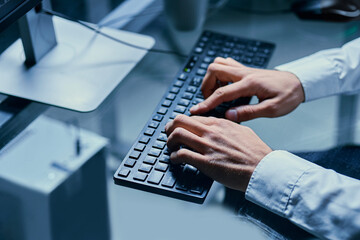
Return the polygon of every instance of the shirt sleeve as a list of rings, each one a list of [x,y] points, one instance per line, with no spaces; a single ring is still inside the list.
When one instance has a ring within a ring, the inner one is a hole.
[[[340,174],[332,170],[326,169],[296,156],[286,151],[274,151],[269,154],[259,163],[254,172],[248,185],[246,192],[246,198],[251,201],[283,217],[287,218],[295,224],[318,237],[325,239],[358,239],[360,236],[360,181]]]
[[[304,89],[305,95],[305,101],[308,101],[332,95],[344,93],[352,93],[360,90],[360,37],[346,44],[341,48],[339,48],[324,50],[304,58],[282,65],[276,67],[275,69],[294,73],[300,80]]]

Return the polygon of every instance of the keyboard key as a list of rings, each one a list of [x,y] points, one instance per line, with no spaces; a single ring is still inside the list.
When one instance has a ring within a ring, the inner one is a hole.
[[[200,103],[204,101],[205,100],[197,98],[193,101],[193,105],[194,103],[195,105]]]
[[[175,109],[174,108],[174,112],[177,112],[182,114],[186,111],[186,107],[178,105],[177,105]]]
[[[150,137],[144,136],[142,136],[139,140],[140,143],[142,143],[146,144],[150,141]]]
[[[183,106],[188,107],[190,103],[190,101],[186,99],[181,99],[178,104]]]
[[[148,164],[142,164],[139,168],[138,170],[142,172],[149,173],[150,173],[150,172],[152,168],[152,166]]]
[[[142,143],[138,143],[135,147],[134,149],[141,152],[145,149],[146,145]]]
[[[125,177],[126,177],[130,174],[130,170],[126,168],[121,169],[118,173],[118,176]]]
[[[191,86],[200,87],[201,84],[203,79],[199,77],[194,77],[191,82],[190,84]]]
[[[166,172],[169,166],[167,165],[169,164],[161,163],[160,162],[156,164],[158,165],[155,166],[155,170],[161,171],[162,172]]]
[[[167,113],[168,109],[163,107],[161,108],[156,112],[163,115],[165,115]]]
[[[188,88],[187,86],[186,92],[195,93],[197,92],[197,88],[193,86],[189,86]]]
[[[176,189],[178,189],[184,191],[188,191],[192,183],[192,181],[196,175],[198,170],[196,168],[189,165],[185,165],[182,171],[182,172],[181,176],[176,185]]]
[[[184,82],[182,81],[176,81],[174,84],[174,86],[181,88],[184,84]]]
[[[156,141],[153,146],[153,147],[158,149],[163,150],[166,144],[165,142],[161,141]]]
[[[206,69],[199,68],[196,73],[197,75],[201,76],[205,76],[205,75],[207,71]]]
[[[184,191],[187,191],[189,188],[189,186],[183,182],[182,181],[178,181],[176,185],[176,189]]]
[[[170,156],[171,153],[170,152],[168,148],[166,147],[164,150],[164,155],[166,155]]]
[[[176,97],[176,95],[172,93],[169,93],[166,98],[166,99],[170,100],[174,100]]]
[[[185,81],[187,78],[187,74],[183,73],[181,73],[178,77],[179,80],[181,80]]]
[[[157,171],[153,171],[150,175],[148,179],[148,182],[154,184],[158,185],[162,179],[164,175],[164,173]]]
[[[146,157],[143,162],[151,165],[154,165],[156,161],[156,158],[151,156],[146,156]]]
[[[162,133],[161,133],[157,139],[158,140],[162,141],[167,142],[167,135]]]
[[[203,62],[200,66],[200,68],[207,70],[207,69],[209,65],[210,64],[204,63]]]
[[[155,157],[159,157],[161,153],[161,150],[160,150],[153,148],[149,151],[148,155],[151,156]]]
[[[195,53],[201,54],[203,52],[203,48],[199,47],[196,47],[194,50]]]
[[[133,178],[136,180],[141,181],[142,181],[142,182],[146,180],[147,176],[147,174],[142,172],[137,172]]]
[[[196,97],[200,99],[204,100],[204,96],[203,96],[202,92],[198,92],[200,93],[196,94]]]
[[[170,156],[166,155],[162,155],[159,159],[160,162],[165,163],[170,163]]]
[[[192,100],[192,99],[194,96],[194,94],[186,92],[185,94],[184,92],[184,96],[183,94],[182,98],[190,100]]]
[[[158,122],[162,121],[163,117],[162,115],[157,114],[153,116],[153,120],[158,121]]]
[[[151,128],[152,128],[156,129],[159,125],[159,122],[153,121],[152,120],[148,126]]]
[[[153,135],[155,131],[155,129],[149,128],[143,133],[148,136],[153,136]]]
[[[197,186],[191,189],[190,192],[200,195],[203,193],[204,189],[204,187],[200,185],[197,185]]]
[[[180,115],[180,113],[174,112],[173,112],[170,117],[170,119],[175,119],[176,117],[176,116]]]
[[[129,157],[134,159],[138,159],[140,157],[141,153],[137,151],[133,151],[130,155]]]
[[[198,47],[203,48],[204,48],[206,44],[203,42],[199,42],[198,45]]]
[[[208,56],[215,56],[216,54],[216,52],[212,50],[209,50],[207,53]]]
[[[168,172],[166,173],[161,185],[165,187],[172,188],[174,187],[176,181],[176,177],[174,173],[172,172]]]
[[[226,53],[230,53],[231,52],[231,48],[222,48],[222,52]]]
[[[162,104],[162,106],[166,107],[170,107],[172,103],[170,100],[165,100]]]
[[[177,94],[180,90],[181,89],[177,87],[173,87],[170,89],[170,93],[172,93]]]
[[[206,57],[203,59],[204,63],[212,63],[214,59],[211,57]]]
[[[131,168],[135,166],[136,162],[134,159],[128,158],[124,164],[126,166]]]
[[[209,40],[208,35],[207,36],[203,36],[201,39],[201,41],[206,42],[210,41]]]

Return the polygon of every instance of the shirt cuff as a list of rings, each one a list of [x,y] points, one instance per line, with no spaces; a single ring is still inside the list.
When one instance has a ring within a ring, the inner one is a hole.
[[[339,93],[340,89],[339,82],[339,76],[341,72],[341,66],[336,62],[331,60],[331,55],[336,54],[337,50],[327,50],[325,56],[324,52],[319,52],[310,56],[285,64],[276,67],[274,68],[278,70],[290,72],[296,75],[299,79],[303,87],[305,95],[305,101],[309,101],[332,95]]]
[[[277,150],[272,152],[263,158],[258,165],[252,175],[245,193],[246,199],[275,213],[283,217],[286,217],[286,210],[293,190],[301,176],[311,168],[318,166],[288,152]]]

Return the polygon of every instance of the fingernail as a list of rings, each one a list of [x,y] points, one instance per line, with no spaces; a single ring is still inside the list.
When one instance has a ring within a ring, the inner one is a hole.
[[[200,108],[199,107],[198,105],[194,105],[194,106],[190,108],[190,110],[191,112],[196,111]]]
[[[238,115],[236,110],[232,109],[228,111],[227,114],[228,119],[233,121],[237,121],[238,119]]]

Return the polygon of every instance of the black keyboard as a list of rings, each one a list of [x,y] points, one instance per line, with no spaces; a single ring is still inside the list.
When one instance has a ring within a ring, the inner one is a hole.
[[[197,203],[203,203],[214,181],[200,172],[195,167],[188,165],[172,165],[170,162],[170,153],[166,146],[167,136],[164,129],[166,123],[173,120],[177,115],[182,114],[190,115],[189,110],[192,106],[204,100],[200,90],[200,87],[208,66],[218,56],[226,58],[230,57],[248,66],[260,68],[266,67],[273,52],[275,45],[271,43],[260,41],[240,38],[207,31],[205,31],[200,37],[187,60],[185,64],[177,74],[171,85],[156,108],[156,109],[119,167],[114,176],[115,183],[121,185],[146,191],[176,198]],[[241,98],[237,100],[221,104],[219,107],[207,114],[212,116],[223,117],[226,110],[230,107],[236,105],[249,103],[250,98]]]

